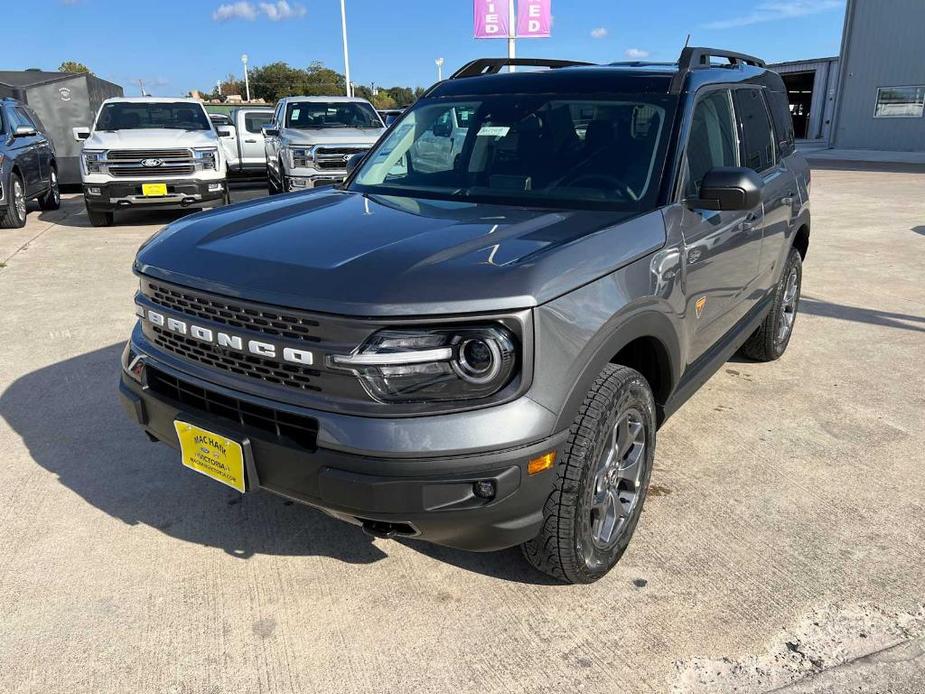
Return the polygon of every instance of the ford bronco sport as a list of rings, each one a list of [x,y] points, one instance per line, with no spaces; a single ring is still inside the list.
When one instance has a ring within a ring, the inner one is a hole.
[[[181,450],[182,464],[243,492],[261,488],[312,505],[381,537],[415,537],[455,548],[493,550],[519,545],[532,565],[566,582],[591,582],[606,574],[624,552],[640,517],[653,464],[657,428],[738,349],[757,361],[780,358],[791,339],[809,236],[809,171],[795,146],[782,79],[754,57],[723,51],[687,47],[676,64],[597,65],[528,59],[474,61],[429,90],[352,169],[343,185],[252,201],[172,222],[140,248],[134,267],[140,279],[136,310],[140,318],[122,357],[121,394],[128,411],[151,436]],[[508,64],[544,66],[544,71],[501,73]]]

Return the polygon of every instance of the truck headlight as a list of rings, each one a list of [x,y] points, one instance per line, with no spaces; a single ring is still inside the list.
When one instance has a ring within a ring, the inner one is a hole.
[[[304,168],[312,166],[314,147],[289,147],[288,149],[290,157],[290,161],[292,168]]]
[[[354,354],[329,356],[331,367],[351,371],[356,374],[372,397],[383,402],[431,402],[471,400],[489,397],[513,381],[518,363],[516,340],[512,333],[500,325],[441,329],[383,330],[375,334]]]
[[[193,150],[194,156],[194,160],[199,164],[202,169],[209,169],[213,170],[217,169],[217,149],[209,147],[210,148],[197,148]]]
[[[102,163],[105,162],[105,156],[106,152],[103,150],[83,150],[82,155],[85,167],[88,173],[98,173],[102,172]]]

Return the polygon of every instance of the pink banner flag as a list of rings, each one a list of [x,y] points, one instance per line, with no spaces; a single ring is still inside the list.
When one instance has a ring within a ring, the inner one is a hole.
[[[551,0],[519,0],[517,18],[517,36],[522,38],[549,37],[551,32]]]
[[[474,36],[478,39],[507,38],[509,30],[509,6],[507,0],[474,0]]]

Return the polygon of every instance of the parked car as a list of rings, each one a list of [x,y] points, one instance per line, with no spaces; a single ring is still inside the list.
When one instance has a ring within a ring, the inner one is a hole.
[[[737,350],[761,362],[782,357],[793,333],[810,233],[809,168],[795,148],[784,83],[756,57],[693,47],[684,49],[677,64],[592,65],[565,61],[490,59],[474,61],[428,91],[364,157],[353,156],[345,185],[246,205],[169,225],[138,251],[137,324],[123,353],[120,391],[128,411],[150,436],[180,449],[183,464],[243,492],[263,489],[315,506],[378,537],[412,537],[471,551],[520,546],[532,566],[566,582],[591,582],[605,575],[621,557],[640,519],[655,456],[656,430]],[[463,146],[444,146],[444,163],[419,168],[424,138],[455,136],[440,124],[454,110],[467,124]],[[500,73],[507,64],[552,69]]]
[[[47,137],[44,126],[34,111],[21,102],[11,98],[2,98],[0,102],[0,227],[21,228],[26,224],[27,202],[36,198],[42,210],[54,210],[60,207],[60,198],[54,145]]]
[[[230,116],[223,116],[228,122],[222,126],[229,133],[220,138],[224,149],[229,174],[246,175],[266,175],[265,139],[263,133],[263,128],[272,122],[273,112],[272,107],[245,107],[234,110]],[[210,114],[214,124],[216,116],[222,114]]]
[[[74,128],[74,138],[85,141],[81,153],[81,170],[86,207],[92,226],[108,226],[113,223],[115,210],[162,208],[197,208],[227,204],[226,162],[219,139],[225,131],[215,130],[201,102],[193,99],[141,97],[106,99],[98,112],[93,128]]]
[[[275,107],[272,123],[264,128],[269,194],[312,188],[316,186],[341,182],[346,175],[346,161],[351,155],[368,150],[384,131],[384,125],[372,105],[364,99],[341,97],[288,97],[279,101]]]

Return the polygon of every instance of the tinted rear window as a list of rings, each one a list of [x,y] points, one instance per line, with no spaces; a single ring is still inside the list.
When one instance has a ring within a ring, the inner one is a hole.
[[[757,89],[736,89],[735,96],[738,116],[743,128],[745,151],[745,157],[743,165],[757,172],[762,172],[775,165],[775,145],[769,116],[761,90]]]

